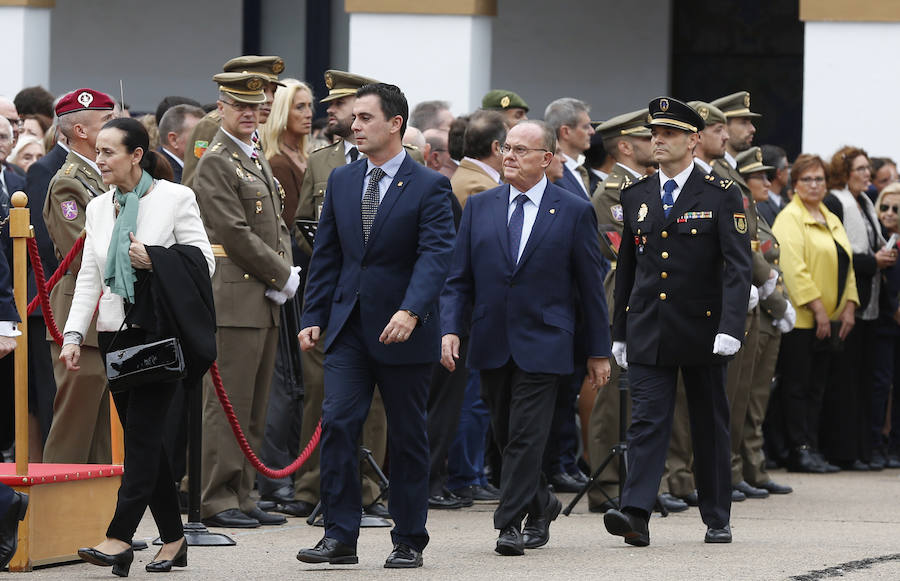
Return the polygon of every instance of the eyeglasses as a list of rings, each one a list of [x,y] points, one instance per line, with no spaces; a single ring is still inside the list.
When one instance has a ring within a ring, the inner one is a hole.
[[[241,112],[248,111],[257,111],[261,105],[257,103],[238,103],[222,100],[221,102],[232,107],[234,109]]]
[[[798,179],[798,181],[803,183],[808,186],[813,185],[823,185],[826,181],[825,177],[819,176],[814,177],[803,177]]]
[[[513,153],[515,157],[521,157],[525,156],[528,152],[535,151],[549,152],[549,150],[542,148],[528,148],[521,145],[511,146],[505,143],[501,147],[501,152],[505,155],[511,152]]]
[[[886,212],[889,210],[896,214],[900,214],[900,205],[893,205],[881,204],[879,208],[881,212]]]

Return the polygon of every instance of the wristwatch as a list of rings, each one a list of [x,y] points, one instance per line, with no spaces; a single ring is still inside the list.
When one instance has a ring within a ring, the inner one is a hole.
[[[407,314],[414,318],[414,319],[419,320],[419,316],[415,313],[413,311],[406,309],[408,310],[404,310]]]

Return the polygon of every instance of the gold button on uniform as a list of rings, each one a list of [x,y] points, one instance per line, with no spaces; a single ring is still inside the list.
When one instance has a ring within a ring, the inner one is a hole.
[[[780,264],[779,263],[779,259],[777,258],[773,260],[773,263],[776,265]]]
[[[711,311],[707,310],[706,313],[706,315],[707,317],[711,317]]]
[[[698,234],[697,233],[697,229],[696,228],[692,228],[691,230],[691,234],[694,235]]]
[[[667,296],[665,292],[659,294],[659,298],[662,300],[666,300]]]
[[[243,276],[243,277],[245,280],[249,280],[250,279],[250,275],[246,273]]]
[[[667,238],[668,237],[668,233],[667,231],[663,231],[661,234],[662,239],[663,238]]]
[[[668,278],[668,273],[664,271],[664,272],[661,273],[661,278],[665,279]]]
[[[276,283],[276,279],[274,277],[272,280],[271,278],[271,283],[275,284]]]
[[[667,259],[669,257],[669,253],[667,251],[663,251],[661,254],[661,256],[663,259]]]

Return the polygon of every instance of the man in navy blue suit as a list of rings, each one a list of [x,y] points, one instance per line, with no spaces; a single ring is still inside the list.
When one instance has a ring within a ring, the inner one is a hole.
[[[458,234],[453,264],[441,297],[442,363],[452,371],[459,356],[459,336],[471,319],[468,367],[481,371],[482,395],[490,409],[494,435],[503,454],[499,505],[494,514],[494,526],[501,531],[495,551],[504,555],[522,555],[525,548],[541,547],[549,540],[549,523],[557,517],[562,503],[550,492],[541,470],[541,460],[549,432],[560,377],[572,373],[577,301],[585,321],[584,344],[590,381],[597,389],[607,381],[610,373],[610,341],[608,317],[602,282],[601,257],[595,215],[588,201],[550,183],[544,175],[556,149],[556,137],[547,123],[524,120],[509,131],[502,149],[505,185],[471,197],[466,205]],[[520,527],[526,514],[524,532]]]
[[[425,526],[428,506],[429,453],[425,416],[431,367],[441,357],[437,300],[448,271],[453,249],[454,227],[450,204],[451,188],[447,178],[418,164],[404,151],[401,140],[407,125],[408,103],[398,87],[377,82],[358,89],[352,128],[358,149],[368,157],[333,170],[329,178],[310,267],[299,339],[303,350],[312,349],[318,341],[325,341],[323,431],[321,462],[321,501],[324,508],[325,536],[314,548],[301,550],[296,557],[303,562],[342,564],[358,562],[356,549],[361,513],[358,445],[361,427],[369,410],[375,384],[379,387],[388,417],[388,446],[391,452],[391,496],[389,509],[395,524],[392,534],[394,548],[384,564],[389,568],[422,567],[422,552],[429,539]]]

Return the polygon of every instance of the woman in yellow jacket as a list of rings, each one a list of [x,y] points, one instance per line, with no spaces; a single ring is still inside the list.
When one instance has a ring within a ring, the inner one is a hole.
[[[796,306],[797,318],[794,330],[783,336],[779,361],[781,380],[781,401],[786,423],[785,429],[790,451],[789,470],[820,473],[838,471],[837,467],[827,463],[817,452],[819,421],[823,394],[830,368],[841,343],[854,325],[856,308],[859,302],[852,262],[852,250],[846,233],[838,217],[831,213],[822,202],[826,193],[826,165],[818,156],[803,154],[794,162],[791,179],[795,194],[792,200],[779,214],[772,228],[781,246],[781,268],[791,301]]]

